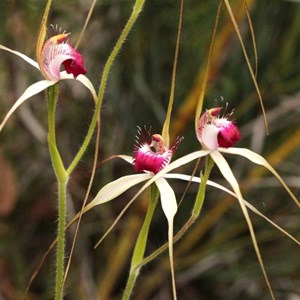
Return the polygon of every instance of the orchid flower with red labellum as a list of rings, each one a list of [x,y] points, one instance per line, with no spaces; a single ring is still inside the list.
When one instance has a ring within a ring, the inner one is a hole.
[[[175,287],[174,271],[173,262],[173,225],[174,217],[177,211],[177,203],[175,194],[172,188],[166,179],[177,179],[189,181],[191,177],[184,174],[171,174],[170,178],[165,170],[171,165],[170,162],[178,146],[181,142],[183,138],[177,138],[173,145],[169,148],[160,134],[151,134],[150,130],[138,127],[138,131],[132,157],[124,155],[118,155],[118,157],[133,165],[136,174],[125,176],[109,183],[102,188],[100,190],[94,199],[84,208],[83,213],[85,213],[96,206],[110,201],[115,199],[132,187],[141,183],[147,181],[134,198],[127,204],[127,208],[140,193],[153,183],[156,185],[159,192],[162,208],[168,222],[168,234],[169,252],[172,275],[172,282],[174,294],[176,296]],[[79,217],[75,216],[74,220]]]
[[[93,200],[85,207],[84,212],[88,211],[94,206],[108,202],[116,198],[132,187],[138,184],[154,177],[156,178],[155,183],[160,193],[162,208],[169,222],[170,230],[173,231],[173,219],[177,209],[177,204],[175,194],[168,182],[161,176],[155,176],[158,174],[168,166],[178,146],[181,142],[183,138],[177,138],[171,149],[166,145],[161,135],[157,134],[152,135],[150,131],[145,128],[138,127],[138,131],[133,153],[133,157],[122,155],[117,156],[133,165],[135,172],[140,173],[122,177],[109,183],[100,190],[94,200]],[[181,179],[181,173],[176,178]]]
[[[234,122],[228,119],[231,114],[228,115],[220,116],[220,113],[222,109],[221,107],[216,107],[205,112],[201,117],[198,123],[198,127],[196,132],[198,140],[199,140],[203,147],[203,148],[212,150],[216,149],[220,147],[228,148],[233,146],[240,138],[240,134],[238,129]]]
[[[208,156],[212,159],[219,169],[221,173],[232,188],[235,195],[238,200],[247,223],[251,236],[257,257],[272,298],[274,299],[273,293],[263,262],[256,239],[252,223],[240,189],[239,184],[232,171],[229,165],[222,154],[229,154],[243,156],[254,163],[265,167],[278,179],[299,208],[300,206],[299,201],[292,192],[280,176],[270,164],[260,155],[248,149],[233,147],[239,139],[240,137],[239,129],[232,120],[230,120],[232,113],[227,115],[221,115],[221,107],[216,107],[204,112],[197,122],[196,133],[198,139],[204,150],[202,150],[191,153],[177,160],[169,165],[163,172],[168,172],[173,169],[183,165],[201,157]],[[191,176],[189,180],[193,180]]]
[[[275,300],[273,293],[264,265],[257,242],[252,223],[246,205],[248,206],[242,196],[239,184],[222,153],[242,156],[248,159],[254,163],[265,167],[275,176],[287,191],[298,207],[300,207],[299,201],[292,192],[280,176],[270,164],[260,155],[248,149],[233,147],[238,141],[240,137],[239,129],[231,119],[232,114],[221,115],[221,107],[216,107],[204,112],[197,122],[196,133],[198,139],[204,150],[197,151],[184,156],[171,163],[162,169],[143,186],[139,193],[153,182],[159,182],[168,178],[178,178],[182,180],[194,181],[198,180],[200,183],[200,179],[193,176],[185,176],[185,179],[183,174],[174,174],[169,172],[177,168],[201,157],[207,157],[215,163],[226,180],[230,185],[233,191],[235,196],[238,200],[249,229],[254,247],[261,269],[271,295]],[[103,196],[110,191],[102,189],[97,196],[98,200],[102,199],[98,196]],[[195,207],[199,207],[203,206],[195,203]],[[167,201],[162,199],[162,204]],[[207,172],[209,176],[210,171]]]
[[[230,118],[232,114],[225,115],[221,115],[221,108],[217,107],[204,112],[197,122],[196,133],[198,139],[203,148],[202,150],[190,153],[170,163],[170,155],[174,153],[164,146],[164,142],[159,135],[153,135],[151,139],[149,132],[139,128],[139,132],[134,152],[134,157],[118,156],[134,165],[135,170],[145,173],[126,176],[118,179],[106,185],[100,190],[95,198],[85,207],[84,212],[86,212],[95,206],[113,200],[131,187],[145,181],[147,181],[126,207],[134,201],[139,194],[153,183],[157,185],[160,193],[163,210],[168,220],[169,228],[169,255],[172,256],[173,226],[173,221],[177,208],[176,198],[174,192],[170,186],[166,179],[178,179],[188,181],[201,182],[200,178],[187,175],[170,173],[172,170],[189,163],[201,157],[206,157],[212,160],[217,166],[227,182],[230,184],[234,195],[238,200],[247,223],[259,263],[273,300],[274,298],[273,293],[263,262],[259,249],[250,217],[247,208],[248,204],[243,199],[239,184],[222,153],[243,156],[255,164],[263,166],[269,170],[279,181],[287,191],[298,207],[300,207],[299,201],[273,167],[260,155],[248,149],[233,147],[236,144],[240,137],[239,129],[236,125]],[[178,141],[173,147],[177,147]],[[154,147],[154,152],[150,147]],[[210,186],[211,182],[207,181]]]
[[[248,225],[258,259],[271,292],[270,285],[265,270],[256,240],[252,224],[246,206],[245,201],[242,196],[239,185],[230,167],[221,153],[243,156],[256,164],[266,167],[277,178],[287,191],[298,206],[300,207],[299,202],[280,176],[264,158],[248,149],[231,147],[239,140],[240,135],[238,128],[233,121],[230,120],[231,114],[224,116],[220,116],[221,108],[214,108],[205,112],[201,117],[197,125],[197,136],[204,149],[186,155],[172,162],[170,162],[173,155],[182,138],[178,138],[171,148],[166,145],[163,138],[158,134],[151,135],[150,131],[143,128],[138,128],[138,132],[134,150],[133,157],[122,155],[117,156],[133,165],[134,170],[141,173],[122,177],[105,185],[98,193],[94,199],[84,208],[83,213],[85,213],[96,206],[110,201],[115,199],[130,188],[143,182],[145,183],[130,201],[111,227],[104,236],[98,243],[96,247],[110,231],[124,212],[135,199],[148,187],[154,182],[159,190],[163,210],[168,222],[169,229],[168,234],[169,254],[172,261],[173,237],[173,223],[174,217],[177,211],[177,204],[175,194],[173,190],[166,179],[178,179],[186,181],[201,182],[200,178],[193,176],[183,174],[169,173],[177,168],[187,164],[201,157],[209,157],[213,160],[220,170],[222,174],[232,187],[234,195],[239,202]],[[78,214],[73,220],[74,221],[78,218]],[[211,182],[207,181],[210,186]]]
[[[158,134],[151,135],[151,133],[145,129],[138,128],[138,134],[135,146],[134,147],[134,156],[133,165],[135,172],[151,172],[155,175],[157,173],[170,163],[173,154],[176,150],[182,138],[177,138],[173,146],[169,149],[165,144],[164,140],[162,136]]]
[[[86,74],[86,70],[84,64],[83,59],[80,53],[75,49],[71,45],[68,39],[69,37],[69,33],[61,33],[52,37],[46,41],[42,48],[41,55],[42,60],[39,65],[42,72],[45,77],[50,80],[56,81],[61,79],[60,68],[62,64],[68,74],[72,74],[76,79],[78,75],[82,74],[82,75]]]
[[[96,92],[90,80],[85,76],[86,72],[82,56],[77,50],[72,47],[68,39],[69,35],[68,33],[57,33],[48,39],[44,44],[37,56],[38,58],[38,63],[24,54],[1,45],[0,44],[0,49],[7,51],[23,59],[32,66],[40,71],[45,79],[37,82],[28,87],[11,108],[0,125],[0,131],[1,131],[9,118],[20,105],[30,98],[51,86],[53,86],[61,80],[74,79],[80,82],[89,89],[95,102],[97,98]],[[62,65],[66,71],[60,71]]]

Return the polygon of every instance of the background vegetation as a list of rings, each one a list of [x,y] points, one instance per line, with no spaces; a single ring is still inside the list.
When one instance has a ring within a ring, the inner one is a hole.
[[[300,3],[295,1],[267,0],[260,1],[248,0],[258,49],[258,81],[262,92],[270,126],[270,134],[266,135],[257,96],[237,38],[225,8],[223,8],[204,107],[209,108],[224,99],[235,112],[236,121],[241,129],[241,140],[237,146],[251,149],[261,154],[276,168],[296,194],[300,196],[299,148],[300,144],[300,59]],[[0,299],[20,299],[37,264],[55,236],[56,218],[56,188],[46,141],[47,123],[45,98],[41,93],[19,109],[0,136]],[[114,154],[131,154],[137,125],[152,125],[153,132],[160,132],[168,102],[180,1],[166,0],[153,0],[147,2],[141,16],[112,69],[102,111],[102,133],[100,161]],[[269,293],[263,280],[246,224],[237,201],[209,188],[201,216],[196,224],[174,248],[179,299],[269,299]],[[133,194],[134,190],[114,202],[90,211],[83,219],[66,287],[68,299],[119,299],[126,282],[131,253],[145,213],[146,205],[142,198],[135,203],[100,247],[94,251],[92,247],[109,226]],[[200,148],[193,127],[194,110],[218,1],[186,0],[180,53],[172,128],[172,136],[185,135],[185,140],[176,153],[177,157]],[[297,246],[258,216],[251,214],[267,270],[277,299],[300,300],[300,254]],[[244,197],[265,214],[299,238],[299,212],[287,194],[269,174],[245,160],[234,158],[230,162],[242,186]],[[79,49],[84,56],[89,78],[98,85],[103,66],[130,12],[133,1],[115,0],[102,0],[97,4],[87,31]],[[44,4],[42,0],[2,0],[0,4],[0,43],[34,57],[35,45]],[[60,147],[67,162],[80,144],[88,126],[94,105],[87,92],[75,83],[69,84],[61,83],[57,122]],[[1,119],[28,84],[34,82],[40,74],[12,55],[0,52],[0,113]],[[155,261],[143,268],[134,293],[133,299],[170,299],[170,275],[167,255],[163,255]],[[90,5],[88,0],[54,1],[50,21],[72,32],[71,39],[75,44]],[[88,182],[93,158],[91,147],[70,181],[69,210],[70,217],[80,208]],[[51,299],[54,273],[53,257],[49,257],[30,290],[30,299]],[[114,160],[98,167],[92,194],[110,180],[132,172],[132,168],[122,161]],[[165,217],[158,206],[150,235],[148,253],[167,240]],[[231,1],[250,55],[254,59],[252,42],[243,1]],[[180,207],[174,223],[177,230],[187,220],[195,197],[196,187],[191,187]],[[186,185],[175,181],[173,186],[180,197]],[[211,175],[216,181],[222,176],[216,171]],[[190,173],[193,166],[181,170]],[[69,241],[73,238],[70,230]]]

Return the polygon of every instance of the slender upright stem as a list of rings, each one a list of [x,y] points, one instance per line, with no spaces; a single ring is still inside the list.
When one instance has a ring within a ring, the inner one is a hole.
[[[58,220],[57,237],[56,260],[56,275],[55,296],[55,300],[61,300],[63,297],[63,290],[64,276],[65,268],[64,264],[65,260],[65,236],[66,214],[66,200],[67,182],[58,182]]]
[[[56,143],[55,120],[55,114],[58,96],[58,88],[56,84],[48,89],[48,128],[49,126],[48,138],[49,150],[51,158],[53,168],[56,176],[58,187],[58,220],[57,237],[56,260],[56,272],[55,295],[55,300],[61,300],[63,297],[64,267],[65,251],[65,236],[66,214],[66,200],[67,188],[68,176],[64,166]]]
[[[144,222],[141,229],[135,246],[132,258],[129,276],[124,293],[123,294],[122,300],[129,300],[135,283],[139,274],[140,268],[141,268],[140,264],[143,260],[146,246],[147,242],[149,229],[155,208],[158,200],[158,196],[159,196],[157,187],[152,183],[151,190],[151,195],[147,211]]]
[[[206,159],[206,163],[205,170],[204,174],[200,173],[201,181],[195,203],[191,214],[195,216],[196,219],[198,217],[201,211],[205,197],[205,193],[207,181],[211,172],[214,162],[210,157],[211,156],[207,156]]]
[[[179,47],[181,35],[182,27],[183,12],[184,4],[184,0],[181,0],[180,7],[179,18],[177,34],[176,45],[175,50],[173,67],[171,83],[170,95],[169,100],[168,107],[165,120],[162,131],[162,135],[167,145],[170,145],[169,130],[170,123],[173,105],[174,102],[175,88],[176,79],[177,67],[179,52]]]
[[[115,59],[126,39],[133,26],[139,15],[143,7],[145,0],[136,0],[132,13],[126,24],[109,57],[105,65],[102,76],[100,84],[98,94],[98,98],[95,107],[94,113],[86,136],[81,147],[73,160],[67,170],[67,172],[70,176],[71,173],[77,165],[80,160],[85,152],[89,144],[94,132],[102,105],[103,99],[104,94],[108,78],[111,67]]]

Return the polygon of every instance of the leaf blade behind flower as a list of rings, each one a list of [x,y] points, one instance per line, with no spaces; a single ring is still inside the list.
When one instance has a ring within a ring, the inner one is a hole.
[[[175,193],[171,187],[165,179],[161,177],[156,180],[155,183],[159,189],[161,200],[162,207],[165,215],[168,221],[168,233],[169,251],[169,255],[171,272],[172,280],[173,298],[177,300],[176,291],[175,274],[174,270],[173,247],[173,227],[174,217],[177,211],[177,205]]]

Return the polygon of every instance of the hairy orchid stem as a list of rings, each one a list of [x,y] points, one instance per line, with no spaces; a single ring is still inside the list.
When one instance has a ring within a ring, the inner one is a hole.
[[[55,114],[58,96],[58,86],[54,85],[48,89],[47,95],[48,101],[48,125],[49,129],[48,138],[49,150],[51,158],[53,168],[56,176],[58,187],[58,222],[57,235],[56,258],[56,270],[55,293],[55,300],[61,300],[63,297],[64,267],[65,253],[65,236],[66,214],[66,199],[67,189],[68,175],[65,169],[60,155],[56,144],[55,121]]]
[[[63,290],[64,278],[65,268],[64,264],[65,260],[65,235],[66,213],[66,200],[67,182],[58,182],[58,197],[59,195],[58,204],[58,223],[57,236],[56,259],[56,272],[55,295],[55,300],[59,300],[63,299]]]
[[[201,211],[205,197],[206,184],[209,178],[210,174],[211,171],[214,164],[213,160],[208,156],[206,158],[206,167],[204,173],[205,174],[201,174],[201,182],[199,188],[194,206],[190,217],[188,220],[181,228],[174,237],[173,239],[173,243],[175,243],[180,240],[187,231],[193,224],[197,219]],[[165,243],[151,254],[147,257],[141,261],[137,268],[140,268],[153,260],[161,254],[166,250],[168,249],[168,243]]]
[[[144,222],[141,229],[135,246],[132,258],[129,276],[124,293],[122,299],[126,300],[130,299],[134,285],[137,279],[141,267],[140,263],[141,263],[144,257],[145,250],[147,242],[149,229],[155,208],[157,204],[159,193],[157,187],[152,183],[151,190],[151,195],[147,211]]]
[[[126,24],[109,57],[108,58],[104,68],[99,88],[97,100],[95,104],[95,108],[93,116],[86,136],[81,147],[73,160],[67,170],[67,174],[71,174],[74,169],[77,165],[84,154],[90,142],[94,132],[98,120],[100,122],[99,118],[100,118],[99,114],[101,109],[102,104],[105,90],[110,70],[115,59],[125,41],[127,37],[138,17],[143,7],[145,0],[136,0],[132,13]]]

